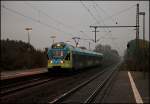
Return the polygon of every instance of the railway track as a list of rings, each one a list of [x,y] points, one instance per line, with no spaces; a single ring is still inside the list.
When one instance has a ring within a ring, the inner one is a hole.
[[[75,87],[63,94],[51,101],[48,103],[89,103],[93,102],[94,98],[96,98],[96,96],[102,89],[111,78],[113,74],[117,72],[117,70],[116,70],[119,64],[117,65],[111,69],[107,70],[105,70],[99,73],[82,83]]]
[[[27,82],[34,81],[32,80],[37,80],[39,78],[44,78],[44,75],[45,77],[47,73],[41,73],[39,74],[29,75],[17,77],[12,78],[8,79],[4,79],[0,80],[1,84],[0,89],[7,88],[15,86],[17,86],[17,84],[21,84],[22,83],[23,84]]]
[[[58,79],[57,77],[52,77],[54,76],[50,77],[49,75],[45,75],[48,73],[44,73],[39,75],[33,76],[29,76],[34,78],[29,79],[25,79],[19,80],[17,83],[15,78],[15,83],[11,83],[5,84],[0,87],[1,93],[0,97],[1,96],[3,96],[8,95],[12,93],[16,93],[15,92],[23,90],[29,88],[42,84],[46,83],[50,81]],[[12,78],[11,80],[13,80]]]

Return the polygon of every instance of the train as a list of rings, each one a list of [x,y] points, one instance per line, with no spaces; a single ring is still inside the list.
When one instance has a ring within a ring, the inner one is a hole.
[[[103,54],[101,53],[99,53],[87,50],[88,49],[83,49],[76,47],[73,46],[67,43],[63,42],[57,42],[53,44],[52,43],[51,47],[48,48],[47,53],[48,62],[47,67],[49,72],[56,70],[60,70],[64,71],[65,70],[69,71],[69,70],[71,71],[78,70],[88,67],[96,66],[97,65],[101,65],[103,57]]]

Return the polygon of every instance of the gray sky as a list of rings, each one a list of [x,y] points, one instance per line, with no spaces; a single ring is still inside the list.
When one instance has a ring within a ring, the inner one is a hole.
[[[140,7],[140,12],[146,12],[145,37],[147,41],[149,38],[149,1],[82,1],[84,2],[78,1],[1,1],[1,39],[6,39],[7,38],[15,40],[22,40],[27,42],[27,31],[24,29],[27,27],[32,27],[33,30],[30,33],[31,39],[31,43],[35,48],[43,50],[45,47],[49,47],[52,43],[51,36],[56,36],[55,41],[59,42],[60,41],[71,41],[71,44],[74,45],[74,41],[71,38],[75,36],[87,39],[94,39],[94,32],[91,32],[95,29],[88,27],[91,25],[136,25],[136,4],[139,3]],[[130,40],[135,39],[136,36],[134,28],[112,28],[108,29],[98,28],[97,39],[100,39],[97,44],[100,43],[104,45],[107,44],[111,46],[114,49],[118,50],[119,54],[122,56],[126,47],[127,42]],[[80,46],[84,46],[88,48],[88,41],[80,40]],[[140,38],[142,38],[142,16],[140,16]],[[93,50],[96,44],[91,42],[91,47]],[[2,8],[4,4],[5,8]]]

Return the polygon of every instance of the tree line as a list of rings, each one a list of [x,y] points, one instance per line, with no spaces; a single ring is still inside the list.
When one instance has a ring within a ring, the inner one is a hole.
[[[120,61],[120,57],[117,51],[117,50],[111,48],[111,46],[107,45],[103,45],[99,44],[95,47],[94,51],[97,52],[102,53],[103,54],[103,58],[102,63],[105,67],[106,66],[110,65],[115,64]]]
[[[10,70],[23,69],[27,69],[41,67],[45,67],[47,63],[46,53],[43,51],[35,49],[32,45],[29,45],[29,44],[22,41],[12,40],[7,39],[5,40],[1,40],[1,62],[0,69],[3,70]]]
[[[124,59],[124,63],[125,63],[128,70],[133,70],[144,71],[148,71],[149,69],[149,56],[150,58],[149,53],[149,41],[145,41],[141,39],[135,39],[130,41],[129,41],[127,45],[127,48],[125,52]]]
[[[3,70],[11,70],[24,69],[37,68],[42,67],[46,67],[47,65],[47,55],[46,51],[43,51],[35,49],[32,45],[27,43],[20,40],[19,41],[15,40],[11,40],[7,39],[5,40],[1,40],[1,62],[0,69]],[[102,46],[104,45],[98,44],[93,51],[102,53],[104,55],[102,64],[108,66],[106,65],[110,65],[116,63],[120,60],[120,57],[117,51],[113,49],[108,45]]]

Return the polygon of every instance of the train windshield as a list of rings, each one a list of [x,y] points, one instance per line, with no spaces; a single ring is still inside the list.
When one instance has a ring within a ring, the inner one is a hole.
[[[58,50],[54,51],[52,51],[52,56],[55,57],[63,57],[64,55],[64,51]]]

